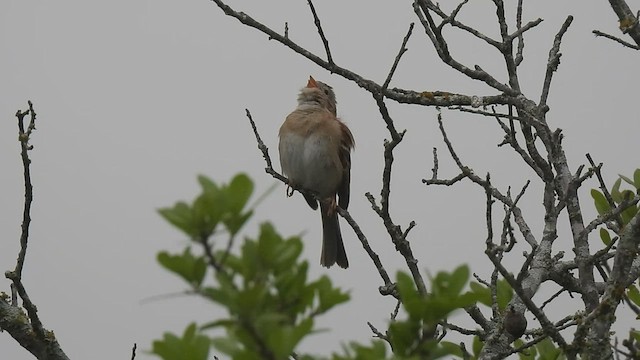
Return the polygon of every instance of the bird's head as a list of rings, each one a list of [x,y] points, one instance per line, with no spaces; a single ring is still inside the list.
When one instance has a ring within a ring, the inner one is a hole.
[[[306,87],[301,90],[298,100],[299,105],[314,103],[330,111],[335,115],[337,111],[336,108],[337,101],[332,87],[322,82],[316,80],[310,76]]]

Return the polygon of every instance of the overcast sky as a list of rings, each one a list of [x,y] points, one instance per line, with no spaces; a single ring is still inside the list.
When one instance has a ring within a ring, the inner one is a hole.
[[[187,239],[158,216],[155,209],[195,197],[198,191],[196,174],[203,174],[223,183],[239,172],[249,173],[259,194],[275,183],[263,170],[265,166],[243,111],[249,107],[277,165],[277,131],[285,116],[294,108],[297,94],[310,75],[333,86],[338,97],[338,112],[355,135],[350,210],[391,274],[404,266],[363,194],[379,194],[382,164],[382,143],[387,133],[373,100],[357,86],[323,70],[272,40],[228,17],[208,0],[176,1],[87,0],[33,1],[3,0],[0,7],[0,267],[3,271],[15,267],[23,200],[22,173],[14,114],[32,99],[39,118],[32,140],[33,222],[23,280],[47,329],[53,330],[68,356],[75,359],[127,359],[134,341],[143,350],[165,331],[180,333],[190,321],[203,323],[224,315],[217,306],[189,296],[142,303],[143,299],[186,289],[180,280],[159,268],[154,257],[159,250],[182,251]],[[525,22],[540,17],[546,21],[527,34],[521,84],[525,95],[538,100],[552,39],[568,14],[576,17],[562,44],[562,60],[550,94],[548,122],[565,130],[565,148],[573,170],[585,162],[585,152],[604,163],[605,178],[612,183],[618,173],[630,174],[637,166],[637,142],[640,126],[637,115],[638,54],[590,33],[594,28],[617,34],[617,22],[606,1],[526,1]],[[391,215],[404,228],[412,219],[418,223],[410,239],[421,268],[432,274],[468,262],[481,277],[490,277],[490,261],[484,257],[484,193],[467,182],[451,188],[425,188],[419,180],[430,176],[432,147],[440,148],[440,176],[451,177],[457,174],[438,134],[434,109],[388,103],[398,128],[408,130],[405,140],[397,149]],[[305,256],[310,262],[313,277],[328,274],[340,286],[351,291],[352,302],[338,308],[318,324],[329,330],[306,341],[302,350],[319,353],[339,349],[340,341],[367,340],[371,336],[366,320],[384,330],[395,302],[378,294],[377,287],[382,283],[352,231],[342,222],[350,269],[320,267],[320,215],[311,211],[301,197],[285,198],[285,187],[281,184],[259,208],[245,234],[253,236],[260,222],[271,221],[284,236],[305,232]],[[336,63],[382,83],[411,21],[416,21],[409,2],[386,2],[325,0],[316,2]],[[495,147],[503,138],[494,120],[443,111],[444,121],[463,161],[480,175],[491,171],[495,186],[520,188],[532,174],[509,149]],[[422,91],[436,90],[490,96],[496,92],[461,75],[441,64],[418,25],[392,85]],[[306,1],[279,0],[252,4],[236,0],[232,5],[281,32],[288,21],[290,38],[310,50],[323,53]],[[503,62],[487,45],[450,30],[452,54],[468,66],[479,65],[506,83]],[[498,30],[490,1],[471,1],[459,17],[497,39]],[[541,187],[533,186],[522,202],[537,236],[541,235]],[[0,352],[5,359],[33,359],[6,333],[0,333]],[[588,190],[598,185],[592,182],[582,189],[582,204],[588,220],[594,215]],[[514,272],[520,267],[523,244],[507,260]],[[565,227],[558,249],[571,250]],[[0,290],[9,293],[9,281],[3,281]],[[139,359],[151,357],[139,352]]]

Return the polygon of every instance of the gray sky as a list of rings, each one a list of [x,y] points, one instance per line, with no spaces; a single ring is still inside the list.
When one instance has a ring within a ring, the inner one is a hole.
[[[334,86],[338,99],[338,112],[355,135],[350,210],[391,274],[404,266],[363,194],[379,194],[382,163],[382,140],[388,135],[371,97],[351,83],[330,74],[263,35],[227,17],[210,1],[94,1],[68,0],[52,2],[7,0],[0,3],[0,120],[0,267],[3,271],[15,267],[23,200],[22,174],[14,115],[31,98],[39,115],[31,155],[35,197],[29,250],[23,279],[47,329],[52,329],[70,358],[126,359],[134,342],[144,350],[165,331],[180,333],[190,321],[203,323],[223,314],[217,307],[196,298],[182,297],[141,304],[142,299],[185,289],[181,281],[156,265],[155,254],[162,249],[181,251],[187,240],[157,215],[155,209],[195,197],[198,188],[195,176],[200,173],[225,183],[237,172],[247,172],[255,181],[258,194],[275,182],[263,172],[264,164],[243,111],[249,108],[277,164],[277,131],[284,117],[294,108],[297,94],[309,75]],[[616,34],[616,20],[606,1],[543,1],[527,3],[525,19],[545,18],[539,27],[528,33],[521,81],[523,90],[531,99],[538,100],[550,44],[568,13],[576,17],[562,45],[563,58],[551,90],[549,122],[565,131],[565,149],[574,169],[586,161],[584,154],[590,152],[597,162],[605,162],[604,175],[611,182],[620,173],[630,174],[638,165],[635,158],[640,123],[637,118],[637,53],[590,34],[594,28]],[[440,175],[447,178],[457,174],[437,132],[434,110],[388,103],[398,128],[409,130],[396,155],[392,204],[393,218],[404,227],[413,219],[418,223],[410,240],[422,269],[433,274],[467,262],[484,279],[490,275],[489,260],[484,257],[484,193],[467,182],[452,188],[425,188],[419,180],[430,176],[432,147],[440,148]],[[368,320],[382,330],[395,303],[377,293],[381,281],[352,231],[341,222],[351,266],[348,270],[320,268],[320,219],[299,196],[287,199],[281,186],[261,205],[245,233],[253,236],[260,221],[271,221],[284,236],[305,232],[305,253],[314,277],[329,273],[336,284],[351,291],[352,302],[337,309],[317,324],[329,330],[306,341],[302,350],[325,353],[339,348],[340,341],[369,339]],[[409,3],[330,0],[316,3],[336,62],[382,83],[414,15]],[[493,120],[444,111],[446,125],[463,161],[481,175],[490,170],[493,182],[504,190],[510,185],[519,189],[532,174],[507,148],[495,148],[503,136]],[[421,90],[490,95],[495,92],[454,72],[440,63],[418,24],[392,86]],[[236,1],[234,5],[280,32],[288,21],[290,37],[309,50],[324,53],[305,0],[251,3]],[[453,54],[469,66],[478,64],[504,81],[503,63],[491,49],[467,36],[449,31]],[[472,1],[460,17],[494,37],[498,32],[491,2]],[[537,235],[541,234],[541,194],[534,185],[522,201]],[[18,360],[33,358],[5,333],[1,333],[0,347],[3,357]],[[598,185],[590,183],[581,190],[587,220],[594,214],[587,190]],[[518,271],[524,245],[509,255],[513,271]],[[559,247],[570,251],[566,227]],[[9,292],[9,282],[5,280],[0,291]],[[139,351],[138,358],[150,358]]]

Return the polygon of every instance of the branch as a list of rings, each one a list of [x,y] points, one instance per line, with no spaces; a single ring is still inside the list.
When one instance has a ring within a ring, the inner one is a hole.
[[[20,240],[20,249],[14,270],[5,272],[5,277],[12,281],[12,304],[7,303],[4,297],[0,297],[0,329],[6,330],[23,347],[39,359],[68,359],[60,347],[53,333],[44,329],[37,312],[37,307],[31,300],[22,281],[22,273],[25,261],[29,237],[29,229],[31,221],[31,207],[33,199],[33,186],[31,180],[29,151],[34,148],[29,143],[32,133],[35,129],[36,113],[33,108],[32,102],[28,101],[29,110],[23,111],[17,110],[16,115],[18,122],[18,137],[21,147],[21,156],[23,167],[23,175],[25,187],[25,199]],[[16,293],[21,299],[28,316],[26,316],[18,306],[16,299]],[[31,119],[25,128],[25,118],[29,114]]]
[[[372,195],[368,192],[366,195],[374,210],[381,218],[390,237],[396,248],[403,256],[412,275],[417,288],[420,294],[425,295],[427,292],[425,284],[415,258],[411,249],[409,241],[407,239],[408,233],[416,224],[412,222],[404,233],[399,225],[396,225],[391,218],[389,211],[390,206],[391,180],[392,168],[394,160],[393,150],[401,142],[406,131],[398,132],[384,102],[382,95],[378,94],[373,94],[376,101],[381,115],[386,124],[391,137],[391,141],[385,140],[384,145],[384,165],[382,177],[382,184],[380,205],[382,206],[378,207]]]
[[[288,36],[281,35],[244,13],[236,11],[221,0],[211,0],[227,15],[235,18],[243,24],[259,31],[267,35],[269,39],[277,41],[321,67],[346,79],[352,81],[365,90],[373,94],[381,94],[385,97],[400,103],[411,104],[416,104],[426,106],[451,106],[455,105],[476,106],[491,104],[506,104],[514,101],[509,99],[506,95],[496,95],[482,96],[478,105],[478,96],[473,96],[447,93],[447,96],[426,96],[421,92],[397,88],[389,89],[383,89],[382,86],[371,80],[366,79],[360,75],[348,69],[326,61],[292,41]],[[478,76],[483,77],[482,72],[473,72]],[[495,84],[500,84],[496,80]]]
[[[33,148],[29,143],[30,137],[35,127],[36,114],[34,110],[31,101],[28,101],[29,109],[23,112],[17,111],[16,116],[18,120],[19,138],[21,149],[21,156],[23,167],[23,176],[25,188],[25,199],[21,229],[20,243],[21,247],[18,257],[14,272],[16,279],[20,281],[26,255],[29,233],[31,205],[33,200],[33,189],[30,172],[30,161],[28,151]],[[25,130],[24,122],[24,118],[30,114],[29,126]]]
[[[521,32],[517,35],[518,41],[517,52],[514,60],[516,67],[520,65],[523,60],[524,40],[523,33]],[[519,31],[522,27],[523,1],[524,0],[518,0],[516,18],[516,26]]]
[[[633,39],[637,46],[640,46],[640,26],[638,20],[638,15],[633,13],[629,7],[625,0],[609,0],[610,5],[611,7],[618,17],[619,21],[619,28],[623,34],[627,34]]]
[[[640,50],[640,46],[638,45],[632,44],[612,35],[602,32],[598,30],[593,30],[592,33],[597,37],[599,36],[604,37],[619,43],[620,44],[626,47],[636,50]]]
[[[558,32],[555,37],[553,45],[549,52],[549,56],[547,66],[542,92],[539,104],[539,108],[545,108],[547,101],[552,78],[554,73],[557,69],[560,62],[561,53],[559,52],[562,39],[571,24],[573,20],[573,16],[568,16]]]
[[[384,282],[385,286],[389,286],[393,284],[386,270],[382,264],[379,257],[375,251],[371,247],[366,237],[359,226],[351,216],[347,210],[343,209],[338,206],[337,209],[338,213],[344,218],[354,231],[356,235],[360,241],[363,247],[373,262],[381,277]]]
[[[399,51],[396,57],[388,75],[385,81],[382,86],[382,89],[385,90],[387,89],[389,84],[396,69],[403,54],[407,51],[406,45],[412,33],[414,27],[414,23],[410,23],[408,31],[404,38]]]
[[[258,149],[260,150],[267,165],[264,171],[271,175],[278,180],[288,185],[288,179],[274,170],[270,156],[268,152],[268,147],[265,145],[260,136],[255,123],[253,119],[249,110],[245,108],[247,118],[248,118],[258,145]]]
[[[327,57],[327,60],[329,64],[334,64],[331,53],[328,41],[326,38],[323,30],[321,24],[319,17],[318,17],[314,6],[311,0],[307,0],[309,6],[311,11],[314,18],[314,23],[316,26],[320,37],[323,43]]]
[[[430,1],[424,0],[415,0],[413,4],[414,11],[419,19],[427,35],[433,44],[439,56],[443,62],[459,72],[473,79],[481,81],[493,88],[510,96],[516,97],[520,92],[500,82],[488,73],[476,65],[474,71],[455,60],[449,52],[447,43],[438,27],[433,20],[430,13],[429,6]]]

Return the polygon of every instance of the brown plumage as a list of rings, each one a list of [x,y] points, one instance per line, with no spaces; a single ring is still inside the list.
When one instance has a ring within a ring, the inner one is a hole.
[[[517,339],[521,337],[525,332],[527,327],[527,322],[526,318],[522,312],[517,312],[513,306],[514,305],[510,305],[506,310],[503,321],[503,325],[505,330],[511,337],[512,341]]]
[[[348,127],[336,117],[336,104],[335,95],[331,87],[310,77],[306,87],[302,89],[298,98],[298,107],[287,116],[279,131],[279,149],[281,166],[284,173],[288,178],[290,186],[303,188],[315,192],[320,200],[320,206],[323,228],[323,245],[320,263],[327,268],[336,263],[343,268],[348,268],[348,262],[341,234],[336,208],[336,204],[346,210],[349,202],[350,171],[351,167],[350,152],[354,145],[354,139]],[[311,208],[317,209],[318,205],[314,196],[304,195],[305,199]]]

